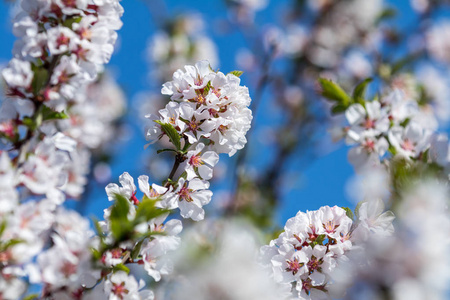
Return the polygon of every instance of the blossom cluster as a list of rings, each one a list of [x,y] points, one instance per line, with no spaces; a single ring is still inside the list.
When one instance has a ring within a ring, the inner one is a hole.
[[[17,15],[13,25],[14,33],[20,39],[16,42],[13,52],[14,58],[3,72],[4,77],[12,93],[21,97],[28,96],[32,91],[41,101],[58,100],[58,105],[62,105],[65,100],[73,98],[77,89],[83,81],[92,80],[103,70],[103,64],[108,62],[112,54],[117,36],[116,30],[120,29],[122,25],[120,18],[124,10],[117,1],[85,1],[69,2],[48,0],[42,1],[25,0],[21,2],[21,10]],[[40,66],[50,64],[51,73],[45,74]],[[40,90],[35,90],[37,84]]]
[[[436,162],[444,167],[448,166],[447,153],[448,146],[444,136],[435,133],[438,123],[431,106],[427,104],[420,103],[419,95],[416,88],[415,81],[408,80],[408,76],[394,78],[391,86],[378,98],[368,101],[361,99],[348,106],[345,111],[345,115],[348,125],[344,128],[335,128],[330,130],[336,139],[344,137],[347,145],[352,145],[348,155],[349,160],[358,171],[367,166],[379,165],[386,153],[390,153],[394,156],[401,157],[407,160],[420,160]],[[408,87],[407,82],[412,82]]]
[[[217,163],[219,158],[218,153],[226,153],[232,156],[246,144],[245,134],[250,128],[252,116],[249,106],[251,100],[246,87],[240,86],[240,79],[232,73],[226,74],[212,71],[207,61],[200,61],[194,66],[185,66],[185,71],[179,70],[174,73],[173,80],[163,85],[162,93],[171,96],[171,100],[164,109],[159,110],[159,115],[147,115],[156,122],[147,132],[147,139],[153,143],[165,136],[169,138],[176,149],[166,149],[177,153],[177,160],[169,180],[176,174],[180,175],[178,180],[165,191],[160,205],[165,208],[172,209],[179,207],[183,217],[199,221],[204,218],[204,211],[202,206],[210,202],[212,194],[208,189],[210,184],[207,180],[212,179],[212,169]],[[182,170],[176,170],[180,164]]]
[[[136,195],[136,191],[134,191],[131,198],[136,200],[131,202],[123,196],[122,200],[129,205],[121,206],[116,202],[115,206],[105,209],[105,221],[99,222],[101,243],[95,247],[97,255],[97,267],[103,270],[102,275],[97,277],[97,284],[85,295],[91,299],[103,299],[107,297],[111,299],[153,299],[153,292],[148,289],[143,289],[145,283],[142,279],[138,282],[135,276],[128,274],[129,270],[127,266],[132,264],[141,265],[148,275],[156,282],[161,281],[161,276],[169,274],[173,268],[171,261],[166,257],[168,252],[177,249],[180,243],[180,239],[177,235],[182,231],[181,221],[175,219],[167,220],[168,212],[154,207],[154,202],[145,195],[141,201],[137,201]],[[117,186],[109,185],[106,190],[110,199],[118,201],[117,197],[127,194],[126,188],[134,186],[133,180],[127,172],[119,178],[123,186],[117,193],[111,194]],[[122,231],[122,235],[118,234],[116,226],[126,227],[130,231]],[[151,215],[156,217],[150,218],[142,214],[145,209]],[[124,219],[117,218],[117,209]],[[143,183],[140,178],[140,188]]]
[[[97,76],[111,56],[117,36],[116,32],[122,25],[120,20],[123,10],[118,1],[47,1],[23,0],[20,4],[13,26],[14,33],[18,38],[13,50],[14,57],[2,72],[6,87],[7,98],[3,101],[0,110],[0,134],[2,145],[0,175],[2,183],[0,202],[3,208],[0,213],[2,267],[0,279],[0,295],[6,299],[19,299],[27,292],[28,284],[41,285],[43,298],[79,297],[84,290],[95,285],[101,272],[93,268],[91,248],[95,245],[94,233],[90,229],[89,221],[75,212],[60,207],[67,198],[79,198],[83,192],[89,170],[91,150],[98,148],[112,136],[112,125],[122,114],[124,101],[122,93],[103,93],[106,86],[112,91],[118,91],[117,85],[106,77]]]
[[[103,89],[105,81],[117,91],[113,82],[100,78],[98,82],[94,82],[99,72],[103,71],[103,64],[109,61],[117,36],[116,32],[122,25],[120,20],[123,10],[118,1],[95,2],[81,1],[74,3],[69,3],[58,1],[30,1],[22,1],[13,26],[15,35],[20,38],[16,43],[13,51],[14,57],[2,72],[7,88],[8,99],[3,102],[0,113],[0,135],[13,150],[10,154],[18,157],[17,164],[16,184],[23,184],[34,194],[53,194],[53,199],[61,199],[62,196],[55,197],[55,190],[76,198],[80,196],[86,181],[87,168],[90,157],[89,149],[97,148],[113,135],[107,129],[122,113],[124,100],[120,93],[113,97],[99,97],[94,90]],[[111,107],[108,113],[102,106]],[[59,205],[63,200],[55,200]]]
[[[274,281],[287,286],[292,286],[292,298],[307,299],[330,299],[334,297],[341,297],[346,287],[334,284],[335,269],[342,263],[346,261],[350,252],[354,249],[377,236],[381,237],[390,235],[394,232],[392,222],[394,218],[391,212],[383,212],[384,206],[381,201],[365,202],[359,207],[358,219],[354,221],[347,215],[347,211],[337,206],[331,207],[325,206],[316,211],[298,212],[296,216],[287,221],[284,230],[277,239],[271,241],[270,244],[261,248],[261,262],[271,268]]]

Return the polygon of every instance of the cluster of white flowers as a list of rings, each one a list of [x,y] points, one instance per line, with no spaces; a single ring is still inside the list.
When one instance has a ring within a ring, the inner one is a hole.
[[[83,190],[90,154],[87,149],[97,147],[112,136],[109,128],[113,121],[119,117],[123,101],[120,92],[114,97],[98,97],[100,89],[115,87],[111,80],[108,87],[103,79],[94,83],[98,73],[103,71],[103,64],[109,61],[117,36],[116,32],[122,25],[120,20],[123,10],[118,1],[46,1],[24,0],[21,4],[13,25],[15,35],[20,38],[15,45],[13,53],[15,57],[2,72],[6,84],[9,98],[3,101],[0,111],[0,135],[13,150],[8,152],[13,156],[17,156],[16,164],[15,185],[25,185],[32,194],[45,195],[59,204],[64,200],[63,196],[55,194],[63,192],[72,197],[79,197]],[[114,107],[107,112],[101,107]],[[30,196],[24,191],[24,197]]]
[[[86,0],[73,2],[69,1],[47,0],[42,1],[24,0],[21,4],[21,9],[17,15],[13,26],[14,34],[20,38],[15,44],[13,52],[15,57],[3,72],[4,77],[13,93],[17,95],[27,95],[30,91],[32,80],[37,81],[33,72],[43,64],[50,64],[53,72],[47,75],[45,87],[40,93],[43,101],[54,100],[59,100],[58,106],[67,98],[71,99],[83,81],[94,79],[99,72],[103,71],[103,64],[108,62],[113,51],[117,35],[115,31],[121,28],[122,24],[120,18],[124,10],[117,1],[90,1]]]
[[[135,263],[139,265],[143,265],[144,270],[157,282],[161,280],[161,275],[167,275],[172,271],[173,267],[172,263],[167,257],[168,252],[172,251],[178,248],[180,243],[180,239],[177,235],[182,231],[182,225],[181,221],[174,219],[164,222],[169,214],[165,213],[160,216],[139,224],[133,230],[143,235],[150,233],[153,235],[138,242],[132,240],[128,240],[121,243],[115,248],[106,251],[102,254],[101,263],[105,268],[111,268],[128,263]],[[144,287],[144,283],[141,279],[138,287],[136,278],[132,275],[127,275],[124,271],[110,273],[101,284],[97,285],[88,297],[92,297],[92,299],[105,299],[107,295],[111,299],[153,299],[153,293],[149,290],[138,291]],[[131,191],[131,202],[129,208],[128,217],[131,221],[136,215],[136,208],[139,208],[139,202],[136,197],[136,191],[129,190],[134,187],[133,179],[125,172],[120,179],[123,187],[109,185],[107,188],[108,195],[113,195],[115,198],[117,194],[128,197]],[[114,242],[114,238],[111,232],[111,224],[110,220],[111,209],[105,209],[105,221],[100,222],[102,229],[107,235],[107,242]],[[144,183],[141,176],[138,181],[141,188],[146,183]],[[148,195],[149,190],[146,188],[144,195]],[[131,258],[130,253],[135,253]]]
[[[226,75],[221,72],[214,72],[207,61],[201,61],[192,66],[185,66],[185,71],[179,69],[174,73],[173,80],[168,82],[163,85],[162,93],[171,96],[172,101],[167,104],[165,109],[159,111],[160,117],[152,116],[148,117],[164,123],[172,124],[179,134],[191,144],[195,144],[203,140],[208,143],[210,149],[219,153],[226,153],[231,156],[244,147],[246,143],[245,135],[250,127],[252,116],[249,106],[251,101],[247,88],[240,85],[240,79],[232,73]],[[147,132],[147,138],[154,141],[160,138],[162,133],[160,126],[156,125]]]
[[[271,241],[270,244],[261,248],[261,259],[263,263],[272,269],[274,281],[287,286],[292,286],[292,298],[307,299],[330,299],[334,297],[341,297],[346,287],[334,284],[333,276],[336,269],[340,264],[348,260],[349,253],[374,236],[390,236],[393,232],[392,222],[394,218],[391,212],[383,212],[384,206],[381,201],[365,202],[359,207],[359,219],[355,223],[347,215],[345,210],[336,206],[332,207],[326,206],[316,211],[298,212],[296,216],[287,221],[284,230],[277,239]]]
[[[208,60],[213,67],[218,66],[218,59],[217,48],[213,41],[205,34],[204,29],[205,25],[201,15],[197,13],[189,13],[174,18],[169,27],[171,31],[158,31],[152,38],[147,49],[148,57],[152,64],[153,69],[152,73],[163,82],[172,76],[175,71],[184,65],[191,64],[201,60]]]
[[[56,127],[67,136],[77,141],[79,145],[84,145],[90,149],[96,149],[112,139],[115,133],[113,124],[124,114],[126,107],[126,99],[123,92],[112,77],[105,73],[93,83],[87,86],[80,92],[76,96],[73,101],[69,106],[67,111],[70,118],[57,121]]]
[[[91,253],[89,249],[92,243],[93,234],[89,227],[89,222],[75,212],[56,207],[53,200],[45,199],[38,202],[30,201],[18,206],[11,214],[2,214],[2,220],[4,228],[2,233],[1,254],[2,269],[0,280],[0,294],[6,299],[17,299],[26,292],[27,284],[23,277],[28,277],[30,283],[44,285],[43,295],[56,295],[60,292],[67,295],[74,294],[86,287],[94,285],[100,273],[94,271],[91,267]],[[47,240],[51,240],[51,248]]]
[[[394,84],[394,89],[390,91],[379,99],[364,102],[364,105],[360,103],[353,104],[344,112],[349,126],[342,129],[334,129],[333,133],[337,136],[341,135],[345,136],[347,145],[354,145],[349,152],[349,160],[357,170],[369,165],[379,165],[381,159],[388,150],[394,155],[401,156],[408,160],[415,159],[425,159],[424,155],[428,152],[432,155],[428,159],[441,161],[447,157],[447,152],[443,153],[436,145],[440,140],[435,133],[438,123],[431,108],[427,106],[421,106],[416,99],[417,95],[408,96],[407,89],[398,89]]]
[[[2,269],[0,279],[0,296],[6,299],[17,299],[23,296],[29,283],[42,286],[42,297],[56,298],[66,297],[79,298],[84,289],[93,286],[100,277],[100,272],[93,269],[91,248],[95,244],[89,221],[72,211],[63,210],[60,206],[67,197],[78,198],[83,193],[90,162],[90,150],[98,147],[112,136],[110,126],[120,116],[124,101],[122,94],[104,95],[104,89],[114,87],[117,92],[116,84],[104,77],[95,82],[98,73],[103,71],[103,64],[109,61],[117,36],[116,32],[122,25],[120,18],[123,12],[118,0],[96,1],[22,0],[13,25],[14,34],[19,38],[14,47],[13,53],[14,57],[2,72],[6,87],[7,98],[3,101],[0,110],[0,134],[3,150],[0,155],[0,176],[2,183],[0,195],[2,232],[1,238]]]
[[[178,152],[182,151],[182,155],[178,158],[183,168],[177,173],[186,176],[180,176],[176,184],[166,191],[160,205],[165,208],[172,209],[179,207],[183,217],[199,221],[204,218],[204,211],[202,206],[210,202],[212,193],[209,189],[209,180],[212,176],[212,169],[217,163],[219,158],[218,153],[226,153],[232,156],[246,144],[245,134],[250,128],[252,116],[249,106],[251,100],[246,87],[240,86],[240,79],[235,75],[212,71],[207,61],[200,61],[194,66],[185,66],[186,71],[180,70],[176,71],[173,77],[173,81],[168,82],[163,85],[162,93],[171,96],[171,100],[164,109],[159,110],[159,115],[146,116],[156,122],[147,132],[147,139],[154,143],[166,134],[171,140]],[[181,141],[185,141],[182,148]]]

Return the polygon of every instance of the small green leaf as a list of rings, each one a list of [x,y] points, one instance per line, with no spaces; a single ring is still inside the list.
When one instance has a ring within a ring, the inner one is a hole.
[[[114,266],[113,269],[114,272],[123,271],[127,273],[128,274],[130,273],[130,269],[124,265],[122,264],[118,264]]]
[[[31,131],[34,131],[37,127],[36,123],[32,118],[25,116],[22,121],[23,125],[27,126]]]
[[[341,207],[346,211],[346,215],[352,220],[354,220],[354,216],[352,210],[350,208],[346,207]]]
[[[163,123],[159,121],[154,121],[157,123],[161,126],[161,128],[166,135],[167,133],[167,135],[172,143],[176,148],[177,151],[181,149],[180,135],[179,134],[172,124],[167,123]]]
[[[390,145],[389,146],[388,150],[394,157],[397,153],[397,151],[394,146]]]
[[[43,121],[51,120],[64,119],[68,119],[69,117],[64,111],[60,112],[55,111],[48,107],[44,105],[41,106],[42,111]]]
[[[376,23],[378,23],[385,20],[390,19],[396,16],[397,14],[397,10],[393,8],[389,8],[389,7],[385,9],[384,9],[377,18],[376,21]]]
[[[410,118],[406,118],[405,120],[400,123],[400,126],[405,127],[409,124],[410,120]]]
[[[243,71],[235,70],[230,72],[227,74],[232,74],[238,77],[239,77],[244,73]]]
[[[92,248],[90,249],[93,257],[94,261],[97,261],[101,259],[102,257],[102,256],[101,252],[94,248]]]
[[[428,162],[429,156],[429,149],[430,151],[429,147],[426,151],[421,154],[421,160],[426,163]]]
[[[348,106],[340,104],[336,104],[338,105],[333,106],[331,110],[331,113],[334,115],[340,114],[346,111],[348,107]]]
[[[39,294],[31,294],[26,296],[22,299],[25,300],[30,300],[39,299]]]
[[[204,88],[203,90],[203,94],[206,95],[208,94],[210,90],[212,85],[211,86],[211,81],[208,81],[208,82]]]
[[[367,78],[356,86],[353,92],[353,97],[354,101],[360,103],[360,102],[364,102],[365,98],[365,95],[368,84],[374,80],[371,78]]]
[[[111,210],[110,218],[111,230],[114,237],[116,241],[122,241],[129,232],[131,231],[132,227],[130,222],[128,219],[129,208],[130,204],[128,199],[119,194],[115,195],[116,200]]]
[[[326,235],[325,234],[321,234],[323,235],[319,235],[316,239],[315,241],[318,245],[322,245],[326,237]]]
[[[71,29],[72,29],[72,25],[75,23],[80,23],[80,22],[82,19],[82,17],[80,16],[76,17],[72,17],[67,19],[63,22],[63,26],[67,27]]]
[[[43,88],[44,88],[48,81],[49,75],[47,70],[43,68],[36,68],[34,72],[34,75],[32,83],[32,87],[33,93],[34,95],[38,95]]]
[[[139,204],[139,205],[136,211],[136,215],[134,223],[137,225],[141,223],[146,222],[159,216],[167,213],[169,211],[156,207],[155,205],[157,201],[151,199],[145,198]]]
[[[4,221],[3,219],[0,225],[0,237],[2,236],[7,226],[7,223],[5,218]]]
[[[321,95],[328,99],[332,101],[335,101],[339,103],[347,106],[351,104],[351,99],[349,95],[337,84],[328,79],[324,78],[319,78],[319,83],[321,87]]]
[[[176,150],[172,149],[159,149],[161,150],[157,150],[157,154],[164,152],[178,152]]]
[[[131,258],[134,260],[138,258],[142,245],[144,241],[144,239],[143,239],[137,243],[131,252]]]

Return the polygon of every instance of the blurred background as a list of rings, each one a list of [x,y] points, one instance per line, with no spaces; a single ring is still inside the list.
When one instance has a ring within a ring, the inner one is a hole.
[[[108,135],[108,139],[96,149],[85,195],[67,204],[86,215],[94,215],[101,219],[105,208],[109,205],[104,188],[110,182],[117,182],[119,175],[126,171],[135,178],[146,173],[156,184],[165,179],[170,171],[172,157],[168,154],[156,154],[159,144],[145,149],[145,128],[150,122],[143,117],[162,108],[169,99],[160,95],[161,84],[169,80],[176,69],[203,59],[208,59],[214,69],[222,71],[243,70],[241,80],[250,90],[254,119],[246,148],[230,158],[221,155],[211,186],[214,193],[213,200],[206,210],[209,215],[244,215],[261,227],[281,226],[300,210],[314,210],[324,205],[354,207],[359,199],[353,197],[351,181],[354,171],[347,159],[348,146],[332,140],[340,135],[331,129],[340,125],[341,119],[331,116],[330,107],[317,93],[317,78],[326,77],[337,81],[349,91],[359,82],[368,77],[376,78],[368,91],[374,95],[380,82],[390,81],[406,91],[423,93],[423,97],[438,114],[440,127],[446,131],[450,114],[450,103],[447,98],[450,56],[450,26],[447,1],[419,0],[403,1],[363,0],[334,1],[330,0],[222,0],[200,1],[122,0],[125,11],[116,50],[105,72],[108,82],[93,96],[126,105],[126,112]],[[5,66],[10,59],[15,39],[11,29],[15,3],[3,0],[0,4],[0,65]]]

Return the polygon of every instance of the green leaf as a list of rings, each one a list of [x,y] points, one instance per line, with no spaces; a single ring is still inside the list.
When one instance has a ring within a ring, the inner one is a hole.
[[[144,197],[144,199],[140,202],[136,212],[136,215],[134,223],[137,225],[144,222],[148,222],[150,220],[167,213],[169,211],[167,210],[158,208],[155,205],[157,201]]]
[[[238,77],[239,77],[244,73],[243,71],[235,70],[230,72],[227,74],[232,74]]]
[[[316,239],[315,241],[318,245],[322,245],[326,237],[326,235],[325,234],[321,234],[323,235],[319,235]]]
[[[64,119],[68,119],[69,117],[64,111],[60,112],[55,111],[48,107],[44,105],[41,106],[43,121],[51,120]]]
[[[34,75],[32,83],[32,87],[33,93],[34,95],[38,95],[43,88],[44,88],[48,81],[49,75],[47,70],[43,68],[36,68],[34,71]]]
[[[39,294],[31,294],[26,296],[22,299],[25,300],[30,300],[39,299]]]
[[[130,204],[128,199],[119,194],[115,195],[116,200],[111,210],[110,218],[111,230],[114,237],[116,241],[122,241],[129,232],[131,231],[132,227],[130,222],[128,219],[129,208]]]
[[[24,243],[24,241],[19,239],[12,239],[1,243],[0,246],[0,251],[4,251],[11,247],[21,243]]]
[[[113,269],[114,272],[123,271],[127,273],[128,274],[130,273],[130,269],[124,265],[122,264],[118,264],[114,266]]]
[[[157,123],[161,126],[161,128],[166,135],[167,133],[167,135],[172,143],[176,148],[177,151],[181,149],[180,135],[179,134],[172,124],[167,123],[163,123],[159,121],[154,121]]]
[[[204,88],[203,91],[203,95],[207,95],[208,94],[210,90],[212,85],[211,86],[211,81],[208,81],[208,82]]]
[[[385,9],[384,9],[377,18],[376,21],[376,23],[378,23],[385,20],[390,19],[396,16],[397,14],[397,10],[393,8],[389,8],[389,7]]]
[[[351,99],[349,95],[337,84],[328,79],[324,78],[319,78],[318,80],[321,87],[321,95],[328,99],[332,101],[335,101],[343,105],[349,106],[351,103]]]
[[[410,118],[406,118],[405,120],[400,123],[400,126],[405,127],[409,124],[410,120]]]
[[[421,154],[421,160],[425,163],[427,163],[429,158],[429,149],[430,151],[429,147],[426,151]]]
[[[388,150],[394,157],[397,153],[397,151],[394,146],[390,145],[389,144]]]
[[[144,241],[144,239],[143,239],[137,243],[131,252],[131,258],[134,260],[138,258],[142,245]]]
[[[31,131],[34,131],[35,130],[37,126],[35,121],[31,118],[26,116],[27,117],[24,117],[22,121],[23,125],[27,126]]]
[[[341,207],[346,211],[346,215],[352,220],[354,220],[354,216],[352,210],[350,208],[346,207]]]
[[[81,15],[76,17],[72,17],[67,19],[63,22],[63,26],[67,27],[71,29],[72,29],[72,25],[75,23],[79,23],[82,19]]]
[[[172,149],[159,149],[161,150],[157,150],[157,154],[164,152],[178,152],[176,150]]]
[[[90,249],[93,257],[94,261],[97,261],[101,259],[102,257],[102,256],[101,252],[94,248],[92,248]]]
[[[353,92],[353,97],[354,101],[360,103],[360,102],[364,102],[365,98],[365,95],[368,84],[374,80],[371,78],[367,78],[356,86]]]
[[[333,106],[331,110],[331,113],[334,115],[340,114],[346,111],[348,107],[348,106],[340,104],[336,104],[338,105]]]
[[[3,220],[2,221],[0,225],[0,237],[2,236],[7,226],[7,223],[5,219]]]

